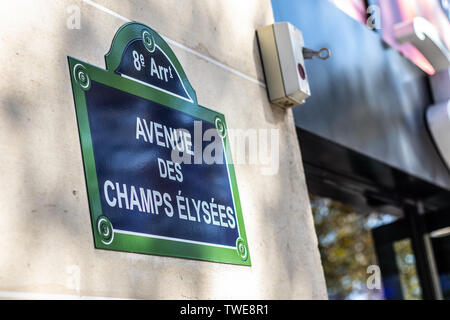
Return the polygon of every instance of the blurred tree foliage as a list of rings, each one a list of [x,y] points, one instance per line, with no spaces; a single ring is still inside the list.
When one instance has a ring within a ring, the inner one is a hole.
[[[368,215],[356,213],[352,207],[332,200],[310,195],[313,214],[325,276],[327,284],[329,299],[383,299],[382,290],[368,290],[367,281],[369,275],[366,270],[368,266],[377,264],[376,255],[371,232],[371,228],[394,220],[392,216],[375,213]],[[399,254],[397,263],[403,263],[402,278],[408,285],[404,286],[407,298],[417,298],[417,278],[414,267],[411,268],[411,248],[404,245],[395,247]],[[403,270],[410,271],[404,275]]]
[[[394,244],[394,249],[396,253],[397,263],[400,273],[402,288],[403,293],[406,300],[412,300],[421,299],[421,289],[415,266],[415,258],[412,249],[411,243],[409,239],[405,239]]]

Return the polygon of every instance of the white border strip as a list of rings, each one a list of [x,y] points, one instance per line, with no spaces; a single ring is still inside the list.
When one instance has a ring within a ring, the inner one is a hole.
[[[245,75],[245,74],[215,60],[200,53],[182,44],[168,38],[164,36],[161,37],[165,40],[165,41],[186,51],[211,63],[234,74],[263,87],[267,86],[262,82],[249,76]]]
[[[27,292],[5,291],[0,291],[0,299],[26,300],[129,300],[131,299],[123,298],[104,297],[96,296],[83,296],[63,294],[58,294],[36,293]]]
[[[166,93],[170,95],[174,96],[180,99],[182,99],[188,102],[193,103],[193,101],[192,99],[188,99],[184,97],[156,86],[145,82],[140,80],[124,74],[120,74],[122,77],[139,83],[141,84],[152,88]]]
[[[237,211],[236,208],[236,203],[234,198],[233,187],[232,183],[229,169],[229,165],[231,164],[233,164],[228,161],[225,143],[224,140],[224,138],[222,138],[222,142],[223,150],[225,158],[227,171],[228,176],[228,180],[233,203],[235,219],[236,219],[236,226],[238,229],[239,238],[243,239],[242,238],[240,232],[238,217]],[[242,216],[242,211],[241,214]]]
[[[177,241],[187,243],[204,245],[223,248],[236,250],[236,247],[228,246],[197,241],[182,239],[170,237],[161,236],[135,232],[128,231],[122,230],[114,229],[114,233],[124,234],[129,235],[139,236],[143,237],[161,239],[166,240]],[[239,230],[238,226],[237,224],[238,232]]]
[[[93,1],[89,0],[84,0],[82,1],[89,5],[90,5],[104,12],[120,19],[127,22],[131,22],[131,20],[118,14],[118,13],[103,6]]]
[[[166,36],[161,35],[163,39],[167,42],[200,58],[234,74],[249,81],[261,86],[265,88],[266,87],[265,83],[246,75],[245,74],[222,63],[209,57],[202,54],[184,45],[166,37]],[[116,12],[105,7],[91,0],[81,0],[87,4],[115,17],[127,22],[131,22],[132,20],[122,16]]]

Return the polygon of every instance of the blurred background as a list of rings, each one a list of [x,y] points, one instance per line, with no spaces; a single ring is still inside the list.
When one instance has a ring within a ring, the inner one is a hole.
[[[293,109],[325,276],[329,299],[450,299],[450,180],[449,169],[435,143],[425,118],[426,111],[436,102],[435,85],[439,83],[444,97],[450,93],[450,82],[436,81],[437,74],[448,78],[449,69],[436,70],[431,60],[412,43],[400,43],[395,36],[395,25],[407,23],[418,17],[429,20],[447,50],[450,45],[449,0],[301,0],[272,0],[275,22],[288,21],[302,31],[306,47],[314,49],[329,48],[332,54],[328,61],[309,60],[305,62],[312,94],[305,104]],[[368,279],[373,274],[371,266],[378,267],[381,285],[375,289],[368,286]]]

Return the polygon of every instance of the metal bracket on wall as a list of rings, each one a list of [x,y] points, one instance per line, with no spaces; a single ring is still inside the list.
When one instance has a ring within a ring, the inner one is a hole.
[[[329,49],[327,48],[321,48],[321,49],[317,51],[304,47],[303,49],[303,53],[304,59],[312,59],[315,57],[320,58],[318,59],[326,60],[330,57],[331,53]]]

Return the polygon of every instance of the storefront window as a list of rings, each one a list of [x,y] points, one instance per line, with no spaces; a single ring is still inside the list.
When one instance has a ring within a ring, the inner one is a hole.
[[[396,254],[396,259],[397,265],[399,269],[400,279],[401,284],[403,293],[405,300],[417,300],[422,298],[420,285],[415,264],[415,257],[412,248],[410,239],[403,239],[405,240],[398,241],[394,243],[394,250]]]
[[[359,212],[349,205],[326,198],[310,195],[313,214],[326,281],[329,298],[334,300],[349,299],[365,299],[376,300],[385,299],[383,287],[373,288],[368,285],[368,280],[371,275],[371,266],[378,267],[376,250],[371,230],[380,226],[389,224],[397,220],[397,216],[376,212]],[[401,287],[404,299],[421,299],[421,291],[416,269],[414,256],[411,245],[410,239],[394,242],[395,262],[399,272]]]

